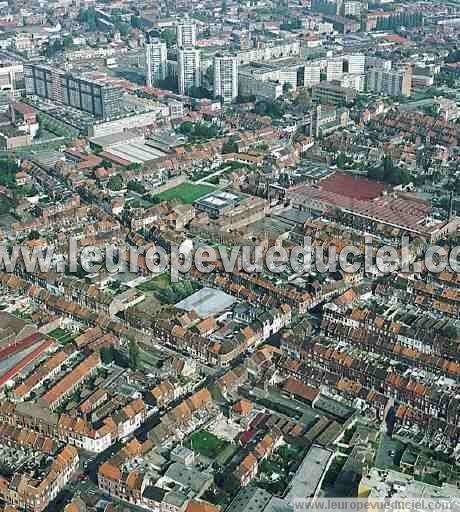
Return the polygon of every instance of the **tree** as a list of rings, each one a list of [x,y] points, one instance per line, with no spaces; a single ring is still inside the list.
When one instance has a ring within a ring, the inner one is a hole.
[[[101,359],[104,364],[109,364],[113,362],[114,360],[114,353],[112,345],[108,345],[110,346],[105,346],[100,349],[100,353]]]
[[[129,343],[129,347],[128,351],[129,357],[129,365],[131,369],[135,370],[139,368],[140,366],[140,352],[139,348],[137,344],[133,339]]]
[[[30,240],[38,240],[40,237],[39,231],[33,230],[29,233],[28,238]]]
[[[339,153],[338,157],[337,155],[336,163],[337,167],[343,169],[347,163],[347,158],[345,154],[341,153]]]
[[[304,113],[308,112],[311,108],[312,104],[312,101],[310,95],[304,90],[300,92],[299,93],[294,100],[294,104],[297,108],[299,110],[303,113]]]
[[[137,171],[141,170],[142,166],[142,164],[135,162],[127,166],[126,169],[129,171]]]
[[[457,329],[454,325],[450,324],[449,324],[444,327],[443,332],[444,335],[449,338],[456,338],[457,336]]]
[[[55,55],[63,50],[63,45],[60,40],[56,40],[54,41],[49,43],[47,48],[46,51],[46,56],[49,57],[54,57]]]
[[[19,169],[19,167],[14,159],[10,158],[6,159],[0,159],[0,185],[12,189],[16,188],[16,174]]]
[[[284,112],[284,105],[280,102],[276,101],[262,100],[255,104],[255,112],[260,115],[267,115],[273,118],[279,118],[283,116]]]
[[[176,34],[175,30],[170,29],[166,29],[161,32],[160,37],[167,45],[168,47],[172,47],[175,44],[176,40]]]
[[[134,16],[131,17],[130,23],[131,21],[131,25],[133,28],[142,29],[143,27],[143,22],[141,17],[132,15]]]
[[[222,153],[224,154],[233,153],[237,153],[238,151],[238,146],[236,140],[232,137],[230,137],[223,145],[222,149]]]
[[[116,175],[111,177],[108,183],[108,188],[113,191],[119,191],[123,189],[123,180],[120,175]]]
[[[66,35],[63,37],[62,44],[64,48],[68,48],[72,47],[73,43],[73,37],[70,35]]]
[[[379,166],[377,167],[372,167],[367,170],[367,177],[371,179],[378,180],[383,180],[384,176],[383,166]]]
[[[128,189],[138,193],[140,194],[144,194],[146,191],[145,187],[139,182],[131,180],[131,181],[128,182],[127,187]]]
[[[78,20],[83,23],[87,23],[89,31],[92,32],[97,31],[97,15],[94,7],[91,7],[87,9],[80,9]]]
[[[283,92],[284,94],[288,94],[292,89],[292,84],[289,82],[285,82],[283,85]]]
[[[385,155],[382,162],[384,174],[386,177],[386,175],[390,175],[393,171],[394,169],[394,165],[392,159],[389,155]]]
[[[187,121],[181,124],[179,128],[179,132],[185,135],[189,135],[193,132],[194,128],[193,122]]]
[[[131,26],[127,23],[121,22],[116,24],[116,28],[119,30],[121,37],[123,37],[124,38],[128,36],[131,31]]]

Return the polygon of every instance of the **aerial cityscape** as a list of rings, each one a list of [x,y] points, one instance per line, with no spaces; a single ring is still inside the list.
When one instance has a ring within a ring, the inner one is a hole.
[[[77,0],[0,0],[0,512],[208,512],[395,511],[460,512],[460,4],[457,0]]]

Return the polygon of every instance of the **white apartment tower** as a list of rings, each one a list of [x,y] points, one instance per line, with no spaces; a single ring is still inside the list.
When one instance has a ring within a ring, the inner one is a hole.
[[[221,97],[225,103],[233,101],[238,95],[238,61],[237,57],[231,56],[216,56],[214,59],[214,85],[213,89],[215,98]]]
[[[356,75],[364,75],[365,71],[365,54],[349,54],[344,56],[344,60],[348,62],[348,73]]]
[[[343,76],[343,57],[337,57],[327,60],[327,81],[341,80]]]
[[[412,71],[410,66],[405,66],[404,68],[389,71],[379,68],[370,68],[367,73],[366,80],[367,78],[367,90],[371,92],[376,92],[388,96],[403,96],[408,97],[411,95],[412,77]]]
[[[177,25],[177,47],[180,49],[192,47],[196,46],[196,26],[192,21],[188,20],[184,20],[183,22]]]
[[[192,48],[185,48],[178,51],[178,86],[179,94],[186,95],[190,93],[191,88],[196,87],[200,87],[201,83],[200,54],[199,50]]]
[[[155,40],[145,45],[146,53],[146,82],[149,87],[152,87],[157,80],[164,80],[167,75],[167,48],[166,43],[162,42],[159,40]]]
[[[307,63],[304,68],[304,87],[311,87],[320,83],[321,79],[321,68],[320,63]]]

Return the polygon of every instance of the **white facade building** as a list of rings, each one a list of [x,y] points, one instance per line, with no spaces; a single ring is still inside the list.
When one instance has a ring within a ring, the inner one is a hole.
[[[201,51],[193,48],[180,49],[178,53],[178,86],[179,94],[184,95],[188,94],[193,87],[200,87],[201,83],[200,52]]]
[[[166,43],[156,40],[145,45],[146,53],[146,82],[149,87],[152,87],[157,80],[165,80],[167,73],[167,48]]]
[[[238,61],[236,57],[232,56],[216,56],[214,59],[214,97],[217,98],[221,97],[224,102],[232,102],[238,95]]]
[[[337,57],[328,60],[327,65],[327,81],[341,80],[343,76],[343,57]]]
[[[196,27],[194,23],[190,20],[186,20],[177,26],[177,48],[183,48],[194,47],[196,44]]]
[[[365,59],[366,59],[364,54],[350,54],[343,57],[344,61],[348,62],[348,73],[355,75],[364,75],[365,71]]]
[[[320,83],[321,67],[320,63],[312,63],[310,64],[306,64],[304,68],[304,87],[311,87]]]

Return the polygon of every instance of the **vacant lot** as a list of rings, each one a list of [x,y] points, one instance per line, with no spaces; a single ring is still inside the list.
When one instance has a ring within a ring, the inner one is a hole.
[[[160,290],[167,289],[171,284],[170,277],[168,273],[163,273],[147,282],[141,284],[136,288],[143,292],[154,292]]]
[[[211,459],[215,459],[221,452],[227,448],[228,443],[218,438],[212,434],[204,430],[202,430],[191,435],[187,442],[187,446],[199,453]]]
[[[176,282],[171,282],[170,275],[166,273],[163,273],[149,281],[138,286],[137,289],[144,293],[148,297],[153,297],[162,304],[174,304],[182,300],[201,288],[201,286],[196,282],[188,280],[183,280]]]
[[[385,469],[398,469],[400,464],[401,458],[407,446],[395,438],[390,438],[386,433],[382,433],[380,437],[379,444],[376,456],[375,465],[380,468]]]
[[[161,201],[164,201],[176,199],[186,204],[191,204],[196,200],[211,192],[216,189],[213,187],[208,185],[187,183],[182,183],[182,184],[160,193],[155,196],[155,198]]]

